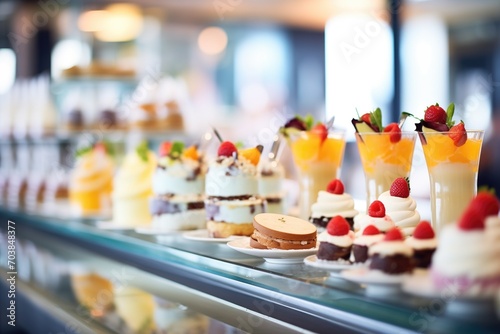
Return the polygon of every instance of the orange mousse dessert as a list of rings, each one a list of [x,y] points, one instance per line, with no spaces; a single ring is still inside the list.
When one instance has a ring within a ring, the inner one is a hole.
[[[327,127],[324,123],[319,122],[314,125],[314,120],[310,117],[303,118],[296,117],[287,122],[281,131],[286,138],[291,149],[295,164],[297,168],[301,190],[300,201],[300,217],[307,220],[310,216],[310,210],[311,206],[315,201],[319,191],[325,189],[331,180],[339,177],[345,146],[344,132],[335,132]]]
[[[378,107],[375,111],[363,115],[358,119],[353,119],[352,122],[356,130],[356,136],[357,144],[365,175],[367,195],[367,206],[376,199],[384,192],[389,190],[394,180],[400,177],[404,178],[409,177],[411,169],[416,137],[415,133],[403,133],[397,123],[391,123],[383,128],[382,123],[382,115],[381,111]]]
[[[437,104],[427,108],[423,119],[416,125],[422,145],[430,178],[431,194],[432,223],[437,233],[446,224],[456,221],[460,216],[464,207],[464,203],[469,203],[477,191],[477,177],[483,137],[483,131],[467,131],[463,122],[456,124],[452,120],[455,106],[451,103],[446,112]]]
[[[89,147],[82,149],[77,152],[77,157],[76,164],[70,176],[69,191],[69,197],[72,207],[80,214],[95,214],[104,213],[110,210],[111,206],[111,196],[113,185],[114,164],[104,144],[98,143],[93,147]]]

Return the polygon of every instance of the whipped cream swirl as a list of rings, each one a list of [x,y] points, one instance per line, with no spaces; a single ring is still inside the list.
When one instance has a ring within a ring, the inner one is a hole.
[[[393,221],[390,216],[386,215],[385,217],[372,217],[366,214],[359,214],[354,217],[354,229],[357,231],[358,235],[361,235],[363,230],[369,225],[373,225],[378,228],[379,231],[384,232],[388,231],[390,228],[395,227],[395,223]]]
[[[319,191],[317,200],[318,201],[311,206],[312,215],[311,213],[311,218],[328,217],[333,217],[337,215],[350,218],[356,216],[358,213],[358,211],[354,209],[354,201],[352,197],[348,194],[333,194],[326,191]]]
[[[386,209],[386,214],[390,216],[394,222],[396,226],[400,228],[405,235],[411,235],[413,232],[416,226],[420,221],[420,215],[416,209],[416,203],[411,197],[405,198],[391,196],[389,190],[380,195],[378,199],[383,203]]]

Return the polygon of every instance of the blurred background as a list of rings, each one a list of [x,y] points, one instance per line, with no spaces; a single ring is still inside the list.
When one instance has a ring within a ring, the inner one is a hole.
[[[1,1],[0,6],[0,134],[3,138],[35,138],[64,133],[77,134],[87,133],[104,124],[124,130],[135,123],[129,106],[152,99],[152,91],[169,101],[169,97],[177,102],[183,120],[164,130],[196,138],[213,125],[228,138],[252,142],[275,131],[292,114],[311,114],[321,120],[335,115],[337,126],[347,129],[348,144],[342,173],[348,188],[357,197],[363,197],[362,173],[350,123],[357,110],[362,113],[381,107],[386,124],[397,119],[402,110],[421,117],[426,107],[437,102],[444,106],[454,101],[457,113],[470,129],[485,129],[486,133],[481,160],[479,183],[500,189],[495,173],[500,169],[500,62],[500,2],[496,0],[271,0],[192,0],[180,1],[168,0],[120,1],[25,0],[21,1]],[[412,178],[427,179],[423,155],[416,150]],[[414,196],[428,195],[428,183],[415,181]],[[407,130],[413,130],[411,122],[407,122]],[[360,181],[350,177],[358,173]]]

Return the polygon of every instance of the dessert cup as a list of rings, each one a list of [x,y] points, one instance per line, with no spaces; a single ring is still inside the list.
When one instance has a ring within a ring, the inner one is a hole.
[[[396,143],[392,143],[390,139],[391,133],[383,133],[367,132],[365,133],[356,133],[356,139],[365,177],[366,190],[367,194],[366,201],[366,208],[384,192],[389,190],[393,181],[399,177],[409,177],[412,165],[412,161],[416,138],[416,134],[409,132],[403,132],[401,136],[401,140]]]
[[[330,181],[339,177],[345,149],[345,133],[338,130],[330,130],[327,137],[322,141],[320,137],[310,131],[300,131],[292,133],[288,136],[288,140],[297,170],[300,188],[299,209],[299,216],[303,219],[307,220],[310,216],[310,210],[311,206],[316,200],[317,195],[319,191],[325,189]]]
[[[457,147],[448,135],[448,132],[429,132],[419,133],[429,174],[432,221],[433,227],[438,234],[444,225],[454,222],[458,219],[466,205],[476,195],[477,189],[477,180],[480,155],[483,139],[484,131],[467,131],[467,140],[465,144]]]

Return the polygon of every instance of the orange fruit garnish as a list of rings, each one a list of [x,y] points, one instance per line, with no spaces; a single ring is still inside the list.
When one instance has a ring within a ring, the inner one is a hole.
[[[183,157],[188,158],[194,160],[198,160],[199,158],[199,156],[196,146],[191,146],[184,150],[184,151],[182,155]]]
[[[238,153],[241,156],[245,158],[250,161],[253,165],[257,165],[259,162],[261,154],[261,151],[256,147],[252,147],[254,148],[243,149],[239,150]]]

